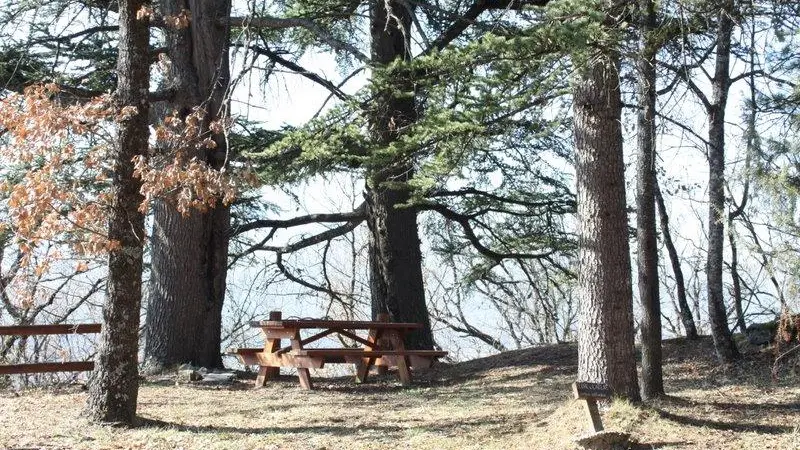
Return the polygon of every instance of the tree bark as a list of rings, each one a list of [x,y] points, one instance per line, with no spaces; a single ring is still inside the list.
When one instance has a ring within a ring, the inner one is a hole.
[[[132,159],[136,156],[147,154],[149,133],[148,122],[149,59],[148,52],[149,28],[146,21],[137,20],[136,13],[145,4],[144,0],[121,0],[119,4],[120,24],[117,70],[118,81],[116,99],[120,108],[133,107],[137,110],[119,123],[113,155],[112,202],[108,228],[109,240],[120,244],[109,252],[106,297],[103,309],[103,325],[87,402],[87,414],[92,421],[118,423],[131,425],[135,422],[138,391],[138,337],[142,291],[144,216],[138,209],[143,198],[140,193],[141,183],[133,174],[134,170]]]
[[[732,282],[734,307],[736,314],[736,325],[742,334],[746,333],[746,324],[744,315],[743,298],[741,286],[742,282],[738,268],[738,255],[734,225],[736,219],[743,215],[749,199],[751,164],[752,157],[760,152],[760,143],[756,127],[757,113],[757,97],[758,93],[755,81],[755,73],[757,68],[755,58],[755,45],[756,25],[753,21],[751,33],[750,64],[751,73],[749,82],[750,94],[747,127],[745,134],[746,144],[746,152],[744,168],[744,182],[742,199],[737,206],[732,199],[734,208],[728,215],[728,238],[731,251],[731,261],[730,266]]]
[[[374,178],[370,181],[379,186],[367,189],[368,202],[367,213],[367,220],[370,231],[369,254],[371,274],[372,314],[375,319],[380,313],[388,313],[392,321],[423,323],[423,328],[407,334],[405,340],[406,347],[418,349],[433,349],[433,341],[422,276],[422,258],[416,220],[416,211],[412,208],[397,208],[408,200],[408,193],[400,190],[380,187],[380,181]]]
[[[669,218],[666,209],[663,197],[660,191],[657,180],[654,180],[654,190],[656,202],[658,208],[660,225],[662,234],[676,281],[676,289],[681,321],[683,325],[685,334],[688,340],[698,340],[698,334],[692,311],[687,299],[684,277],[680,259],[677,253],[671,234],[669,227]]]
[[[637,62],[639,74],[638,87],[639,106],[638,119],[637,203],[638,285],[643,314],[641,323],[642,383],[642,394],[645,399],[652,399],[664,395],[662,364],[662,348],[661,307],[659,294],[658,261],[654,184],[656,179],[655,166],[655,144],[656,88],[656,48],[651,42],[651,35],[656,25],[656,14],[653,0],[641,0],[639,5],[641,14],[640,33],[641,54]]]
[[[746,325],[744,315],[740,276],[738,269],[738,253],[733,228],[733,221],[729,219],[728,224],[728,238],[731,251],[731,260],[730,267],[732,282],[732,297],[734,304],[734,309],[736,316],[736,327],[740,329],[740,333],[746,333]]]
[[[722,0],[718,21],[718,27],[716,41],[716,54],[714,78],[712,80],[712,99],[708,108],[709,118],[709,143],[708,150],[709,172],[709,245],[706,270],[707,278],[708,309],[711,332],[718,359],[724,362],[732,362],[739,358],[739,353],[733,341],[729,327],[723,292],[723,262],[725,197],[724,192],[725,177],[724,173],[725,163],[724,149],[725,115],[730,84],[730,64],[733,4],[732,0]]]
[[[622,143],[620,83],[618,70],[619,56],[614,51],[611,55],[593,56],[581,71],[573,86],[574,134],[576,153],[577,205],[579,252],[579,291],[580,307],[578,337],[579,360],[578,377],[581,381],[607,383],[614,394],[637,401],[640,397],[636,372],[632,302],[631,269],[627,231],[624,167]]]
[[[408,190],[395,184],[407,182],[413,175],[413,167],[407,155],[395,155],[382,167],[373,167],[368,170],[366,191],[367,205],[367,222],[369,229],[370,280],[372,297],[372,314],[388,313],[391,320],[423,323],[424,327],[406,336],[406,347],[419,349],[432,349],[434,344],[431,330],[422,274],[422,261],[415,209],[402,207],[410,199]],[[387,2],[374,0],[370,5],[371,59],[375,67],[384,67],[399,59],[410,60],[410,36],[413,11],[407,4],[391,0]],[[418,119],[414,95],[397,96],[396,91],[414,92],[409,77],[400,77],[396,82],[399,86],[387,86],[377,93],[370,120],[374,139],[379,147],[387,147],[397,140],[403,131]]]
[[[184,218],[169,201],[156,201],[154,205],[154,227],[152,235],[152,251],[145,353],[149,371],[158,371],[177,364],[188,363],[205,367],[222,367],[221,350],[222,311],[227,271],[228,231],[230,224],[230,209],[219,202],[207,212],[194,211]],[[188,0],[188,8],[192,16],[189,27],[184,29],[170,29],[167,33],[168,52],[171,63],[171,81],[176,92],[175,100],[167,108],[184,117],[200,106],[206,113],[202,126],[207,131],[210,123],[226,114],[228,108],[226,94],[230,78],[228,53],[229,29],[219,19],[230,15],[231,5],[229,0]],[[228,148],[223,135],[211,134],[217,146],[213,149],[194,149],[194,155],[218,169],[226,163]],[[177,15],[185,7],[184,2],[172,0],[161,3],[164,15]]]

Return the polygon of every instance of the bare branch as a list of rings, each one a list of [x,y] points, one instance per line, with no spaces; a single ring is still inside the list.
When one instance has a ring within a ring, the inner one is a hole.
[[[286,59],[281,56],[267,47],[251,46],[250,49],[257,54],[265,56],[274,62],[326,88],[335,96],[341,100],[347,100],[349,97],[338,87],[330,81],[313,72],[308,70],[296,63]]]
[[[340,40],[334,37],[323,28],[318,25],[312,20],[304,18],[283,18],[268,16],[260,16],[256,17],[231,17],[227,19],[222,19],[224,25],[245,28],[281,29],[298,28],[303,28],[315,34],[320,40],[334,49],[345,52],[364,63],[369,63],[369,57],[357,49],[354,45]]]
[[[347,295],[342,293],[338,293],[328,288],[311,283],[300,278],[290,272],[283,263],[281,252],[276,254],[276,265],[284,276],[291,281],[301,285],[314,291],[324,293],[334,298],[338,298],[342,295]]]
[[[428,203],[417,206],[419,210],[428,210],[437,212],[447,219],[460,224],[466,238],[477,251],[486,257],[497,261],[508,258],[535,259],[546,258],[555,253],[555,249],[542,253],[529,253],[499,252],[492,250],[481,243],[470,222],[470,216],[461,214],[454,211],[441,204]]]
[[[366,204],[362,202],[357,208],[352,211],[343,213],[327,213],[311,214],[288,219],[261,219],[237,226],[230,231],[230,235],[239,235],[246,232],[262,228],[287,228],[315,223],[350,222],[356,221],[359,223],[366,219]]]

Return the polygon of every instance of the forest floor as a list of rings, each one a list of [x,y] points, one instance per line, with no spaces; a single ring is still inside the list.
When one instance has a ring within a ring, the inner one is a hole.
[[[452,365],[444,365],[418,376],[413,387],[403,389],[391,376],[363,385],[355,385],[350,378],[316,379],[316,391],[301,391],[295,377],[285,376],[265,388],[254,390],[251,379],[222,387],[182,384],[166,379],[145,381],[139,393],[139,411],[143,425],[130,429],[91,425],[79,416],[87,393],[78,387],[0,391],[0,448],[244,449],[375,449],[379,448],[440,449],[573,449],[573,439],[584,431],[585,419],[580,405],[571,398],[570,384],[576,376],[576,346],[564,344],[511,352]],[[709,338],[696,343],[674,340],[664,342],[667,399],[639,406],[617,401],[602,412],[607,429],[630,432],[639,449],[662,448],[689,449],[800,449],[800,383],[796,380],[773,381],[770,375],[772,352],[751,350],[743,363],[732,367],[717,366]]]

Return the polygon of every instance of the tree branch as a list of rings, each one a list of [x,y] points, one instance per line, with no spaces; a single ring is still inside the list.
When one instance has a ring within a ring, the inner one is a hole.
[[[460,15],[451,26],[436,38],[432,42],[424,51],[422,55],[426,55],[436,51],[441,51],[454,40],[460,36],[468,27],[475,23],[478,16],[485,11],[494,9],[521,10],[528,6],[544,6],[548,4],[550,0],[476,0],[467,10],[465,13]]]
[[[282,57],[277,53],[266,47],[252,46],[249,48],[257,54],[265,56],[274,62],[326,88],[335,96],[341,100],[347,100],[349,97],[334,84],[330,81],[308,70],[296,63]]]
[[[363,201],[357,208],[352,211],[343,213],[321,213],[295,217],[290,219],[261,219],[237,226],[230,231],[230,235],[234,236],[257,229],[264,228],[287,228],[315,223],[350,222],[355,222],[359,223],[366,218],[366,205]]]
[[[320,40],[334,49],[348,53],[363,63],[368,63],[371,59],[359,50],[353,45],[335,38],[329,33],[310,19],[302,18],[281,18],[269,16],[259,16],[257,17],[231,17],[226,19],[222,19],[224,25],[228,25],[232,27],[251,28],[276,29],[303,28],[315,34]]]
[[[495,194],[470,187],[452,191],[448,190],[443,190],[435,191],[427,196],[432,197],[461,197],[467,195],[474,195],[483,197],[505,203],[534,208],[546,207],[556,205],[561,205],[567,208],[575,208],[575,200],[559,201],[551,201],[533,202],[508,198]],[[512,214],[514,212],[507,212]]]
[[[437,212],[447,219],[457,223],[461,226],[466,238],[476,250],[487,258],[498,261],[504,259],[510,258],[529,259],[535,259],[546,258],[555,252],[553,249],[544,253],[526,253],[498,252],[491,249],[482,244],[469,221],[469,216],[458,213],[441,204],[427,203],[416,206],[420,210],[428,210]]]
[[[291,281],[301,285],[314,291],[324,293],[332,297],[337,298],[345,294],[338,293],[332,290],[306,281],[293,274],[284,266],[281,253],[276,253],[276,264],[278,268],[285,277]]]

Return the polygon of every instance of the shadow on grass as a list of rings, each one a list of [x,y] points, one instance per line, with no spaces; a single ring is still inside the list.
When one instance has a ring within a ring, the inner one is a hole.
[[[683,425],[687,425],[699,427],[704,427],[722,431],[747,432],[751,431],[764,434],[785,434],[793,431],[794,427],[790,426],[768,425],[735,421],[730,422],[698,418],[681,415],[658,408],[653,409],[661,418]]]
[[[221,433],[244,434],[311,434],[335,436],[349,436],[366,431],[378,433],[386,435],[420,431],[441,434],[453,433],[464,427],[481,427],[488,433],[500,434],[509,427],[509,420],[522,419],[513,417],[500,416],[498,417],[485,417],[469,420],[438,421],[434,424],[405,426],[370,424],[348,424],[343,419],[341,424],[294,426],[248,427],[179,424],[152,418],[139,417],[138,427],[143,428],[166,429],[175,430],[183,432],[216,434]],[[521,421],[518,426],[523,426]]]
[[[688,407],[696,407],[709,406],[723,410],[727,410],[746,411],[750,413],[754,411],[762,411],[766,412],[775,411],[800,412],[800,402],[782,403],[776,403],[772,402],[766,403],[726,402],[721,402],[711,401],[707,402],[688,399],[676,396],[665,396],[662,401],[669,404]]]
[[[685,446],[693,444],[692,442],[684,441],[660,441],[656,442],[652,442],[644,443],[632,442],[628,448],[628,450],[650,450],[662,448],[666,447],[681,446]]]
[[[168,429],[193,433],[208,433],[215,434],[222,433],[245,434],[301,434],[305,433],[314,434],[320,434],[336,436],[344,436],[351,435],[359,429],[353,426],[323,425],[293,426],[258,427],[235,427],[231,426],[195,425],[180,424],[149,418],[140,418],[139,427],[145,428]],[[404,431],[404,427],[394,426],[372,426],[368,429],[389,433]]]

